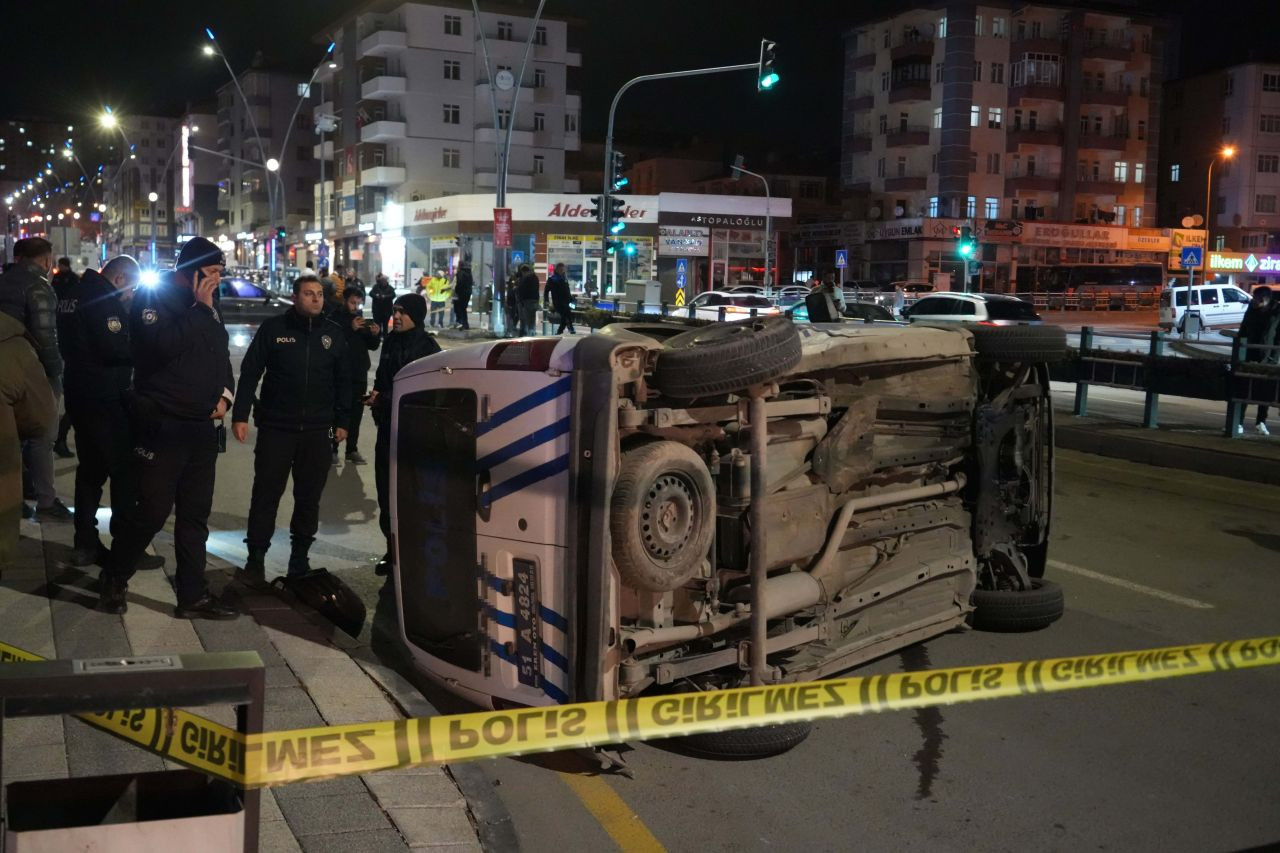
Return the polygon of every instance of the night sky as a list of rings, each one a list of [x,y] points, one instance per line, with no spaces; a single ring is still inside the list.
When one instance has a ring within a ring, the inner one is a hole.
[[[546,14],[571,16],[583,22],[575,38],[584,55],[584,140],[600,140],[613,91],[630,76],[664,70],[754,61],[762,35],[778,40],[781,84],[773,93],[757,94],[751,72],[696,80],[646,84],[625,96],[619,120],[619,143],[677,147],[691,139],[728,150],[778,151],[803,159],[832,162],[838,149],[843,30],[917,3],[875,0],[547,0]],[[103,103],[133,113],[177,114],[187,102],[206,101],[227,78],[220,64],[199,54],[205,25],[212,27],[236,68],[246,65],[258,49],[273,63],[308,73],[324,50],[312,36],[354,4],[349,0],[227,0],[211,3],[158,0],[68,0],[54,4],[10,0],[0,19],[0,51],[7,73],[0,85],[0,118],[57,117],[72,121],[96,113]],[[1235,62],[1280,58],[1271,29],[1275,1],[1229,0],[1229,14],[1204,17],[1191,11],[1206,5],[1192,0],[1110,4],[1183,14],[1182,70],[1188,74]],[[532,12],[537,2],[520,2]]]

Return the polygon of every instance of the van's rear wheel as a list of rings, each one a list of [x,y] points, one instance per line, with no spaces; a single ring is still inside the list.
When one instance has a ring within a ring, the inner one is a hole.
[[[764,758],[785,753],[802,743],[812,733],[812,724],[808,722],[796,722],[768,726],[698,734],[671,738],[666,741],[671,747],[680,752],[700,757],[719,759],[753,759]]]
[[[1040,578],[1032,578],[1030,590],[990,590],[976,589],[973,593],[972,600],[975,609],[971,615],[971,624],[975,629],[994,632],[1025,632],[1043,629],[1057,621],[1064,614],[1064,596],[1062,588],[1054,582]]]
[[[730,323],[717,323],[670,338],[658,358],[651,383],[668,397],[688,399],[735,392],[776,379],[798,365],[802,356],[800,336],[789,319],[781,316],[768,316]]]

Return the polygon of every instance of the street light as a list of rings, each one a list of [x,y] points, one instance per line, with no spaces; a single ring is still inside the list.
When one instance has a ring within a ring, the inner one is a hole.
[[[743,167],[744,156],[738,155],[731,167],[733,171],[732,180],[737,181],[742,173],[758,178],[764,185],[766,204],[765,229],[765,245],[764,258],[765,262],[764,283],[766,297],[771,294],[772,274],[772,269],[770,261],[772,245],[771,230],[771,195],[768,182],[764,175],[754,172]]]
[[[155,191],[151,191],[148,195],[148,199],[151,204],[151,226],[150,257],[151,265],[153,269],[158,267],[156,255],[156,203],[159,197]]]
[[[1208,274],[1208,252],[1212,249],[1211,234],[1212,225],[1211,212],[1211,186],[1213,167],[1219,158],[1229,160],[1235,155],[1236,149],[1230,145],[1225,145],[1212,156],[1207,170],[1205,215],[1206,243],[1204,249],[1205,253],[1201,260],[1202,278],[1207,282]],[[1187,295],[1182,324],[1181,337],[1186,340],[1188,334],[1188,318],[1192,309],[1192,299],[1194,280],[1194,268],[1188,276]]]

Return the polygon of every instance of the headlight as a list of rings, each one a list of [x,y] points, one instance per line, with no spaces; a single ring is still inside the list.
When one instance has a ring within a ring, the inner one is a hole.
[[[159,284],[159,272],[153,269],[148,269],[141,272],[139,280],[140,284],[145,287],[153,287]]]

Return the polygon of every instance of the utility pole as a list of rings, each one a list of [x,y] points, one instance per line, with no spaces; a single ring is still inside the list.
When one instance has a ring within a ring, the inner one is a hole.
[[[770,261],[772,252],[771,217],[771,195],[768,182],[764,175],[754,172],[743,167],[744,158],[739,154],[731,167],[734,173],[733,179],[737,180],[740,173],[747,174],[760,179],[764,187],[766,203],[764,259],[765,263],[764,280],[765,295],[769,296],[772,292],[772,266]],[[843,268],[841,273],[843,285]]]

